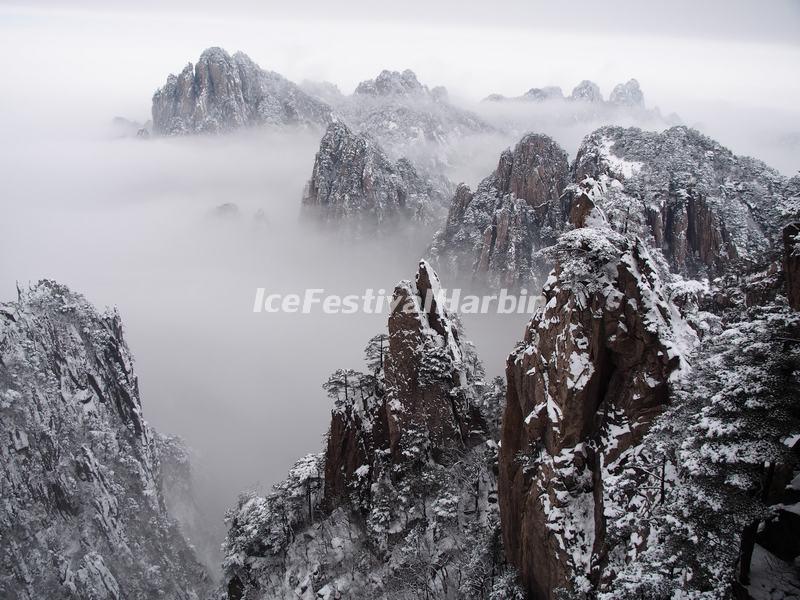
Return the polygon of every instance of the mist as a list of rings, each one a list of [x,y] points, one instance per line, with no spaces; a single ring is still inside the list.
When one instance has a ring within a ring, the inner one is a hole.
[[[296,130],[284,132],[256,131],[217,137],[148,140],[100,138],[72,141],[42,139],[16,148],[3,147],[2,211],[12,217],[0,220],[2,297],[15,298],[15,287],[50,277],[77,290],[98,306],[116,306],[121,313],[129,346],[134,354],[145,418],[162,433],[181,435],[194,451],[199,503],[220,542],[224,533],[223,515],[242,490],[270,488],[302,454],[321,450],[332,406],[320,386],[336,368],[363,368],[362,349],[371,335],[385,330],[387,314],[328,315],[252,312],[256,288],[263,287],[270,293],[301,293],[308,288],[321,288],[330,293],[362,295],[367,287],[390,294],[399,280],[411,279],[433,231],[405,232],[379,242],[353,241],[308,227],[300,221],[300,198],[311,171],[321,131]],[[501,374],[506,354],[521,335],[527,316],[513,314],[499,324],[484,318],[463,319],[481,351],[481,337],[486,341],[489,373]],[[221,215],[216,207],[234,202],[239,211]]]

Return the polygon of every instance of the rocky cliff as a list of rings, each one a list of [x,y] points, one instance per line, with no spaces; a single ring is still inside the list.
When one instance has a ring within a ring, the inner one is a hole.
[[[355,90],[355,95],[383,96],[398,95],[427,95],[428,91],[426,87],[421,84],[413,71],[407,69],[402,72],[384,70],[374,79],[362,81]]]
[[[784,199],[779,208],[784,227],[782,232],[783,252],[783,269],[786,285],[786,292],[790,306],[795,310],[800,310],[800,175],[796,175],[789,180],[785,188]]]
[[[143,598],[196,599],[204,597],[211,584],[168,509],[162,486],[164,477],[159,439],[144,420],[132,358],[123,338],[121,321],[117,313],[98,314],[84,298],[53,282],[43,281],[27,290],[20,290],[18,302],[0,304],[0,412],[2,509],[0,513],[0,536],[2,540],[0,594],[5,598],[33,599],[48,598],[102,599]]]
[[[552,245],[561,233],[599,221],[625,236],[640,237],[661,260],[662,255],[674,273],[689,277],[718,276],[734,265],[750,269],[775,259],[782,252],[777,235],[780,213],[797,193],[795,179],[789,180],[757,160],[739,156],[692,129],[677,126],[660,133],[642,131],[637,128],[602,127],[585,138],[571,166],[567,169],[566,154],[546,136],[528,134],[513,151],[504,152],[495,172],[482,181],[475,193],[462,185],[456,189],[444,227],[435,235],[429,253],[439,269],[454,278],[497,287],[536,286],[552,266],[543,250]]]
[[[660,134],[605,127],[586,138],[571,169],[574,181],[561,197],[563,231],[554,245],[540,251],[555,267],[543,290],[545,304],[529,323],[524,340],[509,357],[499,467],[499,498],[506,557],[518,570],[529,599],[600,597],[608,600],[673,597],[678,590],[696,598],[788,598],[799,580],[791,565],[798,555],[789,513],[795,510],[798,457],[795,434],[800,428],[797,404],[799,365],[795,316],[787,305],[795,291],[794,243],[797,185],[753,159],[739,157],[690,129],[674,128]],[[780,240],[780,222],[790,220]]]
[[[336,371],[324,386],[335,403],[325,453],[303,458],[269,496],[245,496],[229,515],[230,527],[226,548],[227,598],[332,598],[350,599],[485,598],[494,590],[499,598],[514,598],[515,583],[502,566],[496,504],[495,476],[496,444],[488,437],[503,387],[485,385],[478,360],[464,338],[456,317],[440,302],[438,277],[423,260],[414,282],[404,281],[397,286],[387,334],[373,337],[366,351],[370,372]]]
[[[734,302],[713,319],[712,328],[688,358],[691,367],[672,382],[669,405],[624,462],[618,461],[613,510],[606,512],[606,539],[613,541],[596,595],[603,600],[674,597],[788,600],[796,595],[800,580],[798,576],[798,482],[800,413],[796,402],[800,391],[800,345],[796,342],[800,317],[779,297],[750,307]],[[735,283],[724,292],[730,300],[736,297]]]
[[[501,156],[496,171],[481,182],[474,193],[463,185],[459,186],[452,201],[445,226],[434,237],[429,254],[437,266],[457,281],[472,281],[481,286],[514,288],[535,285],[534,252],[544,246],[552,244],[564,226],[565,217],[561,205],[561,196],[569,181],[569,171],[566,153],[549,137],[537,134],[526,135],[512,150],[505,151]]]
[[[600,208],[615,229],[625,234],[637,235],[662,252],[675,272],[692,276],[702,274],[717,275],[734,265],[754,267],[776,252],[776,234],[779,221],[777,207],[785,201],[788,191],[788,180],[758,160],[737,156],[716,142],[689,128],[673,127],[661,133],[647,132],[634,128],[604,127],[587,136],[580,148],[572,167],[573,186],[568,191],[568,205],[583,195]]]
[[[788,300],[791,307],[795,310],[800,310],[800,223],[794,223],[786,226],[783,231],[784,254],[783,259],[783,267],[786,284]]]
[[[582,228],[563,235],[556,246],[557,264],[543,291],[546,302],[529,323],[524,341],[509,357],[507,368],[508,392],[501,438],[499,484],[502,527],[508,561],[516,566],[531,599],[555,598],[558,588],[588,593],[600,582],[607,553],[613,548],[606,536],[606,518],[618,508],[614,503],[617,470],[667,402],[669,376],[678,368],[685,327],[676,310],[667,302],[665,289],[644,245],[607,230]]]
[[[196,65],[188,64],[178,76],[170,75],[165,85],[154,93],[152,108],[153,127],[156,134],[171,135],[194,133],[217,133],[255,125],[310,125],[322,127],[331,119],[331,108],[305,92],[298,86],[276,73],[263,70],[246,55],[238,51],[232,56],[222,49],[214,47],[203,51]]]
[[[442,216],[446,209],[446,183],[424,179],[409,161],[403,159],[393,162],[375,140],[364,134],[355,133],[344,123],[337,120],[328,126],[315,159],[312,175],[305,189],[302,201],[304,215],[318,222],[339,226],[347,226],[365,234],[391,230],[404,224],[429,224]]]

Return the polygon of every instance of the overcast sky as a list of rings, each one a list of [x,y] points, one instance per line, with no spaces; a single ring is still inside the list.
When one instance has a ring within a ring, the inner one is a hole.
[[[335,2],[328,0],[303,0],[295,2],[255,0],[235,0],[223,2],[218,0],[138,0],[110,2],[106,0],[74,0],[69,3],[72,10],[103,11],[162,14],[171,12],[191,17],[296,18],[319,20],[346,20],[474,25],[554,31],[622,34],[632,33],[736,40],[798,43],[800,36],[800,2],[793,0],[674,0],[667,1],[611,0],[600,3],[593,0],[573,0],[569,3],[529,0],[504,0],[493,2],[466,0],[406,0],[402,2],[370,0],[350,0]],[[38,0],[36,6],[63,9],[63,0]],[[2,2],[11,5],[25,5],[20,2]]]

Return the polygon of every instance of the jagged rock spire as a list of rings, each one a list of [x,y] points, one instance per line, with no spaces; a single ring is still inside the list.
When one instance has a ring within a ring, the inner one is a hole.
[[[512,149],[502,153],[495,172],[481,182],[474,193],[465,185],[459,186],[453,199],[444,228],[437,232],[430,249],[431,259],[438,267],[459,282],[470,281],[496,288],[525,286],[534,283],[533,252],[544,245],[552,244],[564,221],[560,197],[568,182],[569,170],[566,153],[549,137],[541,134],[528,134]]]
[[[613,493],[615,460],[638,441],[667,402],[669,377],[678,366],[687,330],[674,308],[667,302],[663,285],[644,245],[607,230],[581,228],[563,235],[557,244],[557,265],[544,290],[545,304],[529,323],[523,343],[510,355],[507,365],[507,402],[503,419],[499,482],[503,536],[508,560],[516,566],[531,598],[535,600],[552,600],[558,587],[582,593],[591,591],[601,576],[608,545],[605,536],[604,518],[614,507],[607,498]]]
[[[444,211],[444,196],[421,177],[409,161],[403,159],[393,162],[374,139],[364,134],[355,133],[341,121],[335,119],[327,128],[315,158],[312,175],[305,189],[302,201],[304,216],[321,223],[348,226],[367,234],[390,230],[402,223],[427,223]]]

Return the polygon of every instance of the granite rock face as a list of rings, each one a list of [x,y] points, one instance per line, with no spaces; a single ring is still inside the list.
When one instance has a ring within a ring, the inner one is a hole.
[[[196,65],[188,64],[180,74],[169,76],[165,85],[154,93],[152,105],[153,132],[160,135],[174,135],[198,133],[220,133],[260,125],[326,127],[334,118],[344,122],[355,132],[367,134],[377,141],[394,161],[406,157],[418,168],[441,170],[453,150],[450,145],[465,136],[492,131],[491,127],[474,114],[451,103],[445,88],[423,86],[412,71],[383,71],[374,79],[362,81],[351,95],[343,95],[335,85],[325,82],[305,81],[299,86],[279,74],[261,68],[240,51],[230,56],[224,49],[214,47],[204,51]]]
[[[315,159],[312,175],[305,189],[302,204],[304,215],[319,222],[336,226],[345,225],[365,234],[372,233],[411,223],[424,224],[432,222],[444,214],[446,207],[445,183],[429,181],[423,178],[409,161],[403,159],[393,162],[376,142],[367,135],[355,133],[341,121],[334,121],[327,129]]]
[[[779,217],[777,207],[787,199],[787,179],[756,159],[737,156],[716,142],[689,128],[673,127],[661,133],[647,132],[634,128],[604,127],[587,136],[581,146],[572,167],[573,186],[568,189],[565,201],[569,206],[582,196],[588,198],[601,210],[612,227],[621,233],[640,236],[652,247],[661,251],[674,272],[689,276],[705,273],[713,277],[734,264],[755,266],[775,251]]]
[[[175,135],[195,133],[218,133],[255,125],[298,125],[324,127],[331,119],[331,107],[305,92],[298,86],[276,73],[263,70],[246,55],[238,51],[232,56],[222,49],[217,47],[204,50],[196,65],[188,64],[178,76],[170,75],[165,85],[154,93],[152,111],[154,133],[165,135]]]
[[[480,285],[500,287],[520,287],[536,282],[533,253],[541,247],[552,244],[563,227],[565,218],[561,204],[561,196],[569,181],[569,170],[566,153],[549,137],[532,133],[522,139],[513,150],[507,150],[501,156],[496,171],[481,182],[474,192],[462,184],[456,191],[444,228],[437,232],[430,249],[431,258],[440,268],[458,281],[473,281]]]
[[[360,394],[355,394],[355,401],[342,403],[333,411],[330,435],[326,453],[326,498],[333,500],[354,481],[355,471],[353,465],[374,464],[373,452],[387,450],[393,462],[403,463],[408,449],[423,436],[436,458],[442,457],[448,449],[471,446],[470,432],[485,430],[485,422],[474,403],[470,387],[474,357],[460,339],[460,328],[454,317],[442,304],[441,285],[435,272],[425,261],[421,261],[414,283],[403,281],[394,289],[395,308],[390,315],[379,385],[359,402]]]
[[[618,459],[637,443],[667,401],[669,375],[678,367],[682,326],[677,311],[667,302],[665,289],[644,245],[608,230],[581,228],[562,235],[556,247],[556,266],[543,291],[546,302],[529,323],[524,341],[509,357],[507,365],[508,394],[502,429],[499,486],[502,527],[507,558],[517,569],[531,599],[554,599],[559,587],[586,594],[598,585],[611,543],[605,538],[605,515],[614,514],[615,479]]]
[[[482,429],[481,417],[471,403],[472,395],[469,389],[470,360],[460,338],[459,324],[444,305],[440,294],[441,284],[436,274],[427,262],[421,260],[413,287],[404,281],[395,288],[393,299],[397,306],[388,319],[389,347],[385,369],[386,400],[390,449],[395,460],[400,460],[405,449],[416,442],[404,438],[405,432],[414,431],[416,436],[421,432],[433,448],[435,456],[443,452],[451,445],[462,448],[467,445],[471,431]]]
[[[325,452],[302,459],[269,497],[245,496],[230,514],[230,529],[225,546],[226,595],[231,600],[265,598],[386,598],[413,600],[426,596],[449,599],[483,599],[493,592],[504,598],[515,586],[509,577],[502,579],[505,589],[498,588],[503,573],[495,484],[496,444],[489,436],[503,391],[501,383],[488,389],[481,378],[482,370],[454,315],[440,302],[438,277],[424,260],[420,262],[415,281],[402,281],[395,289],[387,334],[375,336],[368,347],[369,373],[337,370],[324,386],[335,402]]]
[[[204,597],[211,587],[206,574],[167,508],[160,439],[143,419],[133,361],[122,334],[122,324],[117,313],[98,314],[84,298],[49,280],[20,292],[18,302],[0,304],[0,432],[6,442],[0,447],[3,507],[0,513],[1,563],[0,596],[21,599],[60,598],[86,599],[161,598],[188,600]]]
[[[795,179],[789,180],[756,159],[740,157],[695,130],[677,126],[660,133],[643,131],[637,128],[603,127],[586,136],[570,168],[564,152],[545,136],[527,135],[513,151],[502,154],[497,170],[483,181],[475,192],[462,185],[456,189],[445,226],[435,235],[430,251],[431,259],[449,276],[499,288],[535,284],[553,266],[542,250],[554,244],[558,236],[567,230],[599,223],[629,237],[638,237],[669,264],[671,271],[686,277],[718,276],[734,265],[748,269],[777,258],[781,251],[777,233],[782,216],[797,196]]]
[[[789,304],[793,310],[800,310],[800,223],[795,223],[786,226],[783,230],[783,241],[784,245],[783,268],[784,276],[786,284],[786,290]]]

